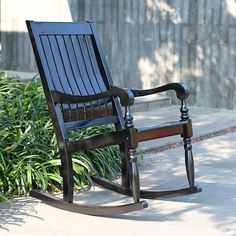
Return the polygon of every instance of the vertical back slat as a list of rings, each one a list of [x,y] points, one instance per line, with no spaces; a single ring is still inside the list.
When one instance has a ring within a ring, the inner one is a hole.
[[[53,57],[57,71],[58,75],[57,79],[58,78],[63,88],[63,90],[65,93],[72,94],[72,88],[69,82],[68,81],[67,75],[65,70],[64,59],[64,55],[61,54],[58,43],[58,36],[50,35],[49,36],[49,41],[52,52]]]
[[[91,95],[95,94],[95,92],[92,85],[88,75],[87,68],[86,68],[84,59],[81,47],[80,40],[83,36],[77,35],[77,36],[71,35],[72,43],[74,49],[76,60],[78,66],[79,72],[81,76],[81,82],[85,88],[86,94],[82,94],[85,95]],[[93,102],[91,102],[86,105],[85,104],[84,111],[86,115],[86,118],[90,118],[89,117],[93,118],[94,109],[93,108]]]
[[[87,44],[85,38],[86,37],[80,37],[79,40],[79,42],[85,67],[87,75],[87,77],[95,94],[102,92],[98,84],[95,73],[94,72],[92,65],[91,60],[88,49]]]
[[[77,62],[73,45],[72,46],[72,42],[71,35],[64,35],[63,38],[65,46],[65,52],[67,56],[67,61],[69,69],[67,70],[69,70],[68,74],[70,74],[70,81],[73,88],[73,94],[76,95],[87,95],[87,92],[83,83]],[[85,104],[77,104],[76,106],[77,112],[76,110],[72,112],[72,120],[85,119],[85,114],[83,110],[84,110]]]
[[[66,34],[65,36],[61,35],[57,35],[56,38],[60,55],[64,66],[63,71],[64,71],[66,76],[64,79],[66,79],[73,95],[79,95],[81,94],[78,88],[74,74],[71,64],[71,61],[69,57],[69,52],[70,45],[66,45],[65,41],[67,38],[67,42],[68,40]],[[71,120],[75,120],[79,119],[79,115],[77,111],[78,109],[78,105],[74,104],[71,104],[70,107],[70,118]]]
[[[57,91],[65,92],[62,84],[60,78],[59,80],[59,75],[55,61],[54,55],[53,54],[51,45],[48,36],[41,36],[41,41],[45,57],[50,74],[51,79],[51,83],[53,87],[52,89],[59,90]],[[63,115],[65,113],[67,113],[64,111],[68,111],[66,116],[69,116],[69,110],[70,106],[66,104],[62,106]],[[48,79],[49,81],[49,78]]]
[[[78,37],[80,37],[81,36],[76,36],[72,35],[71,38],[72,38],[72,42],[75,52],[76,59],[80,73],[82,81],[81,81],[83,84],[86,90],[86,94],[83,95],[90,95],[94,94],[93,88],[92,87],[89,81],[88,82],[88,77],[84,63],[84,61],[83,59]]]
[[[53,88],[50,87],[50,89],[54,89],[59,91],[64,92],[63,88],[58,77],[59,76],[57,70],[53,57],[51,49],[49,42],[49,40],[47,36],[41,36],[40,39],[41,39],[41,43],[43,48],[44,54],[46,60],[50,75],[51,75],[51,82],[53,86]]]
[[[84,63],[84,67],[86,72],[87,79],[91,86],[93,90],[94,94],[97,94],[101,92],[101,91],[96,79],[96,75],[95,75],[91,64],[91,60],[89,54],[85,38],[85,36],[81,37],[79,37],[78,40],[81,52],[82,59]],[[92,109],[93,115],[94,115],[98,114],[101,118],[101,107],[100,102],[104,103],[102,98],[102,100],[98,100],[96,106],[93,106],[93,111]]]
[[[67,36],[56,36],[58,47],[61,57],[63,64],[63,72],[64,72],[66,76],[65,77],[73,95],[79,95],[80,93],[80,92],[77,85],[75,81],[76,80],[73,69],[72,70],[71,61],[69,56],[69,52],[71,53],[71,50],[69,51],[69,45],[66,45],[65,42],[65,37],[69,37]]]
[[[97,83],[99,87],[101,92],[104,91],[108,90],[107,89],[104,82],[100,70],[99,72],[98,61],[95,54],[93,46],[91,39],[91,36],[87,36],[89,35],[85,36],[86,46],[87,46],[90,59],[92,68],[93,70],[94,75],[95,73],[95,78]]]
[[[65,35],[64,38],[65,45],[67,52],[69,62],[71,70],[73,75],[71,79],[71,83],[76,87],[78,91],[78,95],[83,95],[87,94],[86,90],[83,83],[79,82],[82,81],[81,76],[77,62],[75,53],[74,48],[72,44],[71,36],[69,35]]]
[[[98,58],[96,58],[93,46],[91,39],[91,36],[86,35],[85,37],[85,41],[88,54],[91,66],[92,73],[94,74],[94,80],[95,80],[100,91],[100,92],[105,91],[106,91],[106,87],[101,74],[98,67]],[[107,100],[105,98],[101,100],[102,105],[98,107],[102,109],[104,109],[104,114],[101,113],[101,116],[105,116],[108,115]]]
[[[48,37],[49,43],[51,50],[51,54],[52,52],[53,59],[57,73],[57,77],[56,80],[58,80],[62,87],[64,93],[72,94],[72,89],[67,77],[65,70],[64,59],[63,61],[63,56],[61,53],[59,48],[57,35],[49,35]],[[65,104],[63,104],[63,109],[62,109],[64,117],[67,120],[71,120],[71,105]]]
[[[98,58],[96,58],[90,36],[86,35],[84,38],[84,42],[86,46],[87,47],[83,46],[84,50],[87,55],[86,56],[88,60],[87,61],[87,65],[89,73],[90,78],[94,79],[92,80],[97,87],[95,88],[100,92],[102,92],[106,90],[106,88],[100,72],[98,66]],[[104,110],[104,113],[100,112],[100,116],[102,117],[108,115],[107,108],[107,99],[105,98],[103,99],[101,99],[100,102],[99,106],[97,108],[99,109],[98,113],[100,110]]]

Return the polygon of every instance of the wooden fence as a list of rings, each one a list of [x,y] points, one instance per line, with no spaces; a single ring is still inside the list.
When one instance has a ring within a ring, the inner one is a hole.
[[[91,20],[96,22],[105,49],[105,53],[113,76],[114,83],[124,87],[145,88],[156,86],[169,82],[175,82],[179,81],[187,83],[192,91],[190,101],[191,105],[219,108],[236,109],[236,103],[236,0],[231,0],[68,0],[73,20]],[[25,58],[24,66],[19,60],[14,58],[14,52],[12,52],[9,61],[4,69],[15,69],[14,65],[20,70],[35,70],[31,56]],[[16,36],[12,33],[13,40],[6,41],[7,50],[15,43],[19,41],[21,36]],[[24,53],[31,46],[27,45],[19,49]],[[2,52],[2,66],[5,60],[3,47]]]

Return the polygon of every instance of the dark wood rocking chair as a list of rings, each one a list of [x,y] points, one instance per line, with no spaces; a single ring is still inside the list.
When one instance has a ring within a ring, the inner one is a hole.
[[[62,166],[63,190],[63,200],[50,195],[39,190],[32,190],[31,195],[50,205],[66,210],[91,215],[108,215],[118,213],[124,213],[139,210],[147,207],[146,201],[140,201],[140,198],[154,198],[196,193],[202,191],[194,183],[194,165],[191,146],[192,126],[188,113],[186,102],[189,92],[185,85],[177,83],[171,83],[160,87],[147,90],[134,90],[124,89],[113,86],[111,77],[94,23],[90,22],[73,23],[51,22],[42,22],[26,21],[28,30],[35,55],[51,117],[58,142]],[[93,177],[94,182],[103,187],[125,195],[132,196],[135,203],[115,206],[101,206],[81,205],[73,203],[73,181],[72,154],[78,151],[118,144],[120,148],[122,184],[116,184],[98,176]],[[189,188],[166,191],[145,191],[140,189],[140,185],[136,151],[139,142],[180,134],[184,141],[185,159]],[[159,93],[168,90],[174,90],[181,101],[181,120],[160,125],[155,127],[138,129],[134,127],[132,114],[130,108],[134,102],[135,97],[144,96],[155,93]],[[114,124],[115,131],[82,140],[69,141],[67,134],[68,129],[78,129],[104,124]],[[125,115],[122,114],[121,105],[125,107]]]

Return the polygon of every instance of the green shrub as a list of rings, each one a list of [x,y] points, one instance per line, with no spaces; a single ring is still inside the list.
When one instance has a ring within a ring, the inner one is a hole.
[[[59,157],[56,139],[50,119],[42,89],[41,83],[34,79],[26,83],[17,81],[13,78],[8,78],[6,74],[2,72],[0,75],[0,201],[15,195],[22,195],[28,193],[33,187],[37,187],[46,190],[50,189],[56,191],[61,189],[62,179],[60,176],[60,167],[61,165]],[[119,151],[118,147],[107,147],[105,148],[82,152],[73,155],[73,162],[75,189],[79,190],[91,187],[92,183],[90,176],[96,174],[109,178],[115,178],[120,170],[119,155]],[[75,135],[85,138],[98,133],[108,132],[111,128],[104,126],[85,129]]]

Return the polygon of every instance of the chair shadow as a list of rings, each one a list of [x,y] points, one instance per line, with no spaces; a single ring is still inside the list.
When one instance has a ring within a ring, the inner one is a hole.
[[[120,219],[140,221],[160,222],[176,220],[180,216],[187,212],[192,211],[199,208],[199,204],[196,200],[196,203],[191,203],[191,201],[187,199],[190,195],[186,196],[186,203],[187,204],[182,204],[185,200],[182,199],[183,202],[178,203],[178,197],[172,198],[174,205],[178,205],[177,208],[171,205],[171,198],[164,198],[160,199],[160,198],[154,200],[148,199],[140,199],[148,202],[149,208],[133,212],[129,212],[129,213],[106,216],[106,218]],[[110,206],[111,205],[119,205],[133,203],[133,198],[131,197],[118,194],[109,190],[103,189],[99,187],[95,187],[94,191],[92,190],[76,195],[74,199],[76,203],[81,204]],[[170,205],[170,209],[168,206],[166,205]],[[169,203],[166,202],[169,201]]]
[[[190,195],[187,195],[169,198],[161,198],[153,200],[147,199],[149,206],[148,208],[140,211],[123,214],[116,215],[108,217],[109,218],[123,220],[138,221],[142,222],[146,221],[153,222],[168,222],[181,221],[186,220],[186,215],[192,216],[194,221],[194,217],[201,215],[204,217],[210,217],[214,223],[216,227],[220,229],[225,232],[231,232],[236,229],[236,215],[234,210],[236,207],[236,195],[235,184],[223,184],[209,183],[199,182],[199,185],[203,188],[203,192]],[[103,201],[104,204],[109,203],[112,196],[114,199],[114,193],[106,193],[105,196],[108,196]],[[127,203],[127,197],[120,197],[119,203],[123,204]],[[97,192],[95,192],[93,197],[97,196]],[[104,196],[104,192],[100,194]],[[132,199],[128,200],[132,202]]]
[[[9,231],[8,226],[11,225],[21,226],[26,223],[25,220],[26,217],[33,217],[42,220],[44,219],[36,215],[37,213],[34,208],[38,201],[31,198],[26,198],[28,197],[22,198],[23,197],[20,198],[15,198],[11,200],[0,202],[0,232],[1,230],[5,231]]]
[[[205,217],[210,217],[216,226],[226,232],[231,232],[236,229],[236,215],[234,210],[236,207],[235,168],[235,163],[232,156],[235,153],[230,151],[223,157],[212,151],[210,147],[203,144],[199,146],[200,152],[196,156],[199,164],[196,173],[196,184],[203,188],[203,192],[194,194],[168,198],[160,198],[156,200],[147,200],[149,207],[143,210],[135,212],[113,216],[111,218],[141,221],[160,222],[164,222],[179,221],[183,220],[183,215],[187,214],[194,215],[199,214]],[[171,152],[175,152],[176,158],[171,162],[167,158],[167,153],[159,153],[157,159],[147,159],[140,165],[141,175],[141,185],[146,186],[151,190],[158,188],[167,188],[185,187],[181,184],[187,184],[186,176],[184,166],[181,149],[176,149]],[[119,198],[120,204],[126,204],[128,201],[132,203],[132,198],[124,197],[114,193],[107,192],[104,190],[100,192],[94,192],[94,198],[104,204],[115,201]],[[205,159],[201,153],[204,153],[211,158]],[[86,199],[83,203],[87,204]],[[95,197],[101,195],[98,199]],[[157,172],[154,171],[156,168]]]

